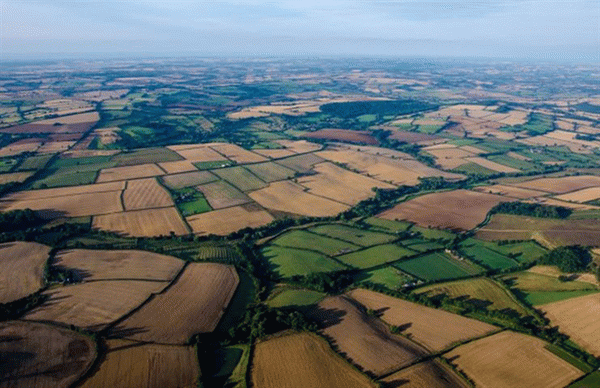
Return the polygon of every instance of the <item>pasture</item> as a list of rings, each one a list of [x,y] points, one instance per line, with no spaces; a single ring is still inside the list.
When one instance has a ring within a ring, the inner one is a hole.
[[[501,270],[515,267],[518,263],[484,243],[478,240],[470,238],[462,242],[459,249],[460,253],[471,260],[484,266],[493,269]]]
[[[184,159],[175,152],[167,148],[159,147],[151,147],[147,148],[137,149],[122,152],[114,156],[111,160],[118,167],[158,163],[182,161]]]
[[[483,272],[483,269],[474,264],[464,260],[458,260],[447,255],[441,252],[434,252],[394,264],[399,269],[425,281],[436,281],[471,276]]]
[[[326,255],[337,255],[341,253],[345,253],[360,249],[359,246],[343,241],[318,235],[304,230],[292,230],[282,235],[271,242],[272,244],[283,247],[287,247],[315,251],[317,251]]]
[[[385,244],[372,247],[351,253],[345,254],[337,257],[338,260],[352,267],[364,269],[387,263],[396,261],[405,257],[410,256],[415,254],[415,252],[409,249],[392,244]]]
[[[266,303],[271,307],[276,308],[305,308],[317,304],[327,296],[326,294],[317,291],[302,289],[289,288],[282,286],[280,290],[275,290],[272,295]]]
[[[411,282],[414,280],[411,276],[406,274],[394,267],[389,266],[373,270],[366,271],[361,273],[359,280],[363,282],[368,282],[382,285],[392,290],[400,289],[406,283]]]
[[[290,277],[296,275],[305,275],[317,272],[328,272],[342,270],[347,268],[328,257],[316,252],[297,249],[280,247],[271,245],[261,249],[261,254],[270,264],[273,271],[283,277]]]
[[[45,267],[49,257],[50,247],[33,242],[21,242],[17,241],[0,244],[0,303],[6,303],[18,300],[36,292],[44,286],[44,275]]]

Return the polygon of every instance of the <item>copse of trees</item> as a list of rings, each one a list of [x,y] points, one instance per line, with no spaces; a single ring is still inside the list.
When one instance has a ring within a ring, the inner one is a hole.
[[[44,222],[35,212],[30,209],[25,209],[23,210],[17,210],[9,211],[4,213],[0,213],[0,232],[9,232],[13,231],[26,229],[39,226]]]
[[[393,114],[398,115],[409,114],[436,108],[439,106],[420,101],[407,99],[408,100],[378,101],[359,101],[353,102],[331,103],[323,105],[320,108],[322,112],[335,116],[347,119],[356,117],[367,114],[374,114],[382,116]]]
[[[490,210],[492,214],[498,213],[529,216],[543,218],[550,218],[563,219],[569,217],[573,213],[571,209],[565,207],[530,203],[525,203],[516,201],[514,202],[507,202],[501,203]]]
[[[572,246],[565,246],[556,248],[547,253],[539,259],[539,264],[555,265],[563,272],[576,272],[585,271],[592,260],[591,254],[587,249],[577,245]]]

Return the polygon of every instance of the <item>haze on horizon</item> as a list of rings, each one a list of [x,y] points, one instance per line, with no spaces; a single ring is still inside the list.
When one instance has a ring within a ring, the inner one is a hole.
[[[349,0],[261,1],[257,0],[227,1],[82,0],[78,1],[52,0],[10,0],[0,2],[2,17],[1,60],[43,58],[51,57],[122,56],[200,56],[204,55],[243,56],[337,56],[452,57],[471,57],[576,62],[600,62],[600,2],[596,0],[433,0],[419,1]]]

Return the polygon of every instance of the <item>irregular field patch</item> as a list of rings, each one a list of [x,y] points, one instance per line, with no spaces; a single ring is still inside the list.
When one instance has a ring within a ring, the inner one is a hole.
[[[271,245],[262,249],[261,252],[264,258],[269,261],[275,272],[284,277],[290,277],[296,275],[305,275],[316,272],[328,272],[342,270],[347,268],[324,255],[311,251],[289,248],[279,247]]]
[[[406,248],[391,244],[387,244],[385,245],[380,245],[368,248],[355,252],[342,255],[337,257],[338,260],[352,267],[364,269],[395,261],[408,256],[414,255],[415,252]]]
[[[8,303],[25,297],[36,292],[44,286],[44,269],[49,256],[50,247],[40,244],[32,242],[20,242],[19,241],[0,244],[0,303]]]
[[[276,181],[290,179],[296,175],[296,171],[276,163],[272,162],[268,162],[264,163],[252,164],[245,166],[245,167],[263,181],[268,183]]]
[[[322,236],[311,233],[304,230],[293,230],[288,232],[287,232],[273,240],[271,243],[278,246],[317,251],[327,255],[333,255],[353,251],[359,249],[360,247],[350,243]]]
[[[387,243],[397,238],[392,234],[374,232],[360,229],[345,225],[335,224],[328,224],[314,227],[309,229],[311,232],[325,236],[342,240],[358,245],[366,247],[367,246],[382,244]]]
[[[582,175],[580,176],[574,176],[555,178],[541,178],[519,183],[511,184],[511,185],[523,188],[537,190],[557,194],[562,194],[590,187],[600,186],[600,177],[589,175]]]
[[[259,189],[267,186],[267,184],[245,168],[241,166],[235,166],[237,167],[232,167],[215,170],[212,171],[213,173],[231,184],[242,191],[249,191]]]
[[[464,277],[481,273],[483,269],[476,265],[464,260],[458,260],[450,257],[446,254],[441,252],[434,252],[394,264],[394,266],[408,273],[426,281],[436,281]]]
[[[174,207],[166,207],[168,208],[140,210],[100,215],[93,217],[92,223],[92,227],[117,233],[137,237],[169,236],[172,232],[176,235],[183,235],[189,233],[187,227]]]
[[[264,210],[259,208],[257,209],[248,205],[241,205],[212,211],[187,217],[186,220],[192,229],[193,233],[204,235],[207,234],[226,235],[248,227],[253,228],[259,227],[268,224],[274,220],[272,216]]]
[[[466,388],[470,386],[448,367],[437,361],[433,360],[420,363],[400,371],[382,379],[382,381],[392,387],[421,388]]]

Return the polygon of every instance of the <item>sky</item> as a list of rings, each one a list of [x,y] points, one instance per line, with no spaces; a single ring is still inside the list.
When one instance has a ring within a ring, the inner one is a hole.
[[[61,57],[112,56],[364,56],[530,59],[549,61],[600,62],[600,0],[353,0],[247,1],[63,0],[0,0],[0,56],[2,60]]]

